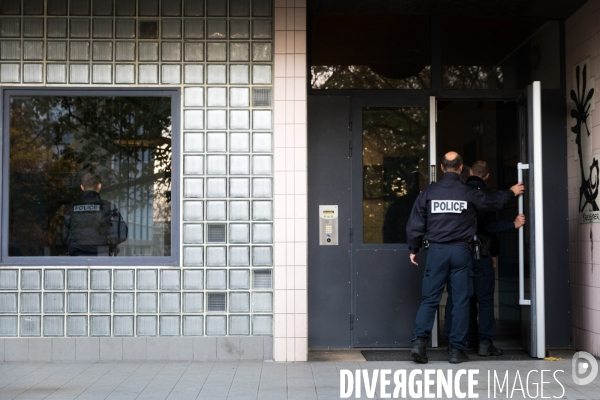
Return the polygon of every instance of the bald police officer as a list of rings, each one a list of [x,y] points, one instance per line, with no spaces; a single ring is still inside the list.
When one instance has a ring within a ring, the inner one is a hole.
[[[444,174],[441,180],[425,188],[416,199],[407,226],[407,242],[411,251],[410,261],[417,266],[417,256],[424,237],[430,244],[422,286],[422,301],[416,317],[416,327],[413,333],[413,346],[411,352],[414,362],[421,363],[428,362],[425,348],[433,327],[435,316],[446,282],[451,284],[453,296],[453,319],[449,340],[449,362],[460,363],[468,360],[465,350],[464,340],[469,324],[469,300],[473,292],[472,275],[472,259],[470,245],[477,230],[477,211],[498,211],[513,197],[523,193],[524,187],[522,183],[515,184],[509,191],[499,191],[494,194],[487,194],[459,181],[463,164],[459,153],[449,152],[444,156],[441,167]]]
[[[82,179],[81,188],[83,192],[81,200],[71,204],[67,217],[67,223],[69,230],[68,251],[70,256],[116,256],[118,252],[118,245],[127,239],[128,229],[120,213],[114,204],[99,197],[102,186],[100,176],[87,172]]]

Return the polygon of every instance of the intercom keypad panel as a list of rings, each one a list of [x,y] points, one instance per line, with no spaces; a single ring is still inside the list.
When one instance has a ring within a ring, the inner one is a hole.
[[[320,245],[338,245],[339,241],[338,234],[338,205],[319,205],[319,221]]]

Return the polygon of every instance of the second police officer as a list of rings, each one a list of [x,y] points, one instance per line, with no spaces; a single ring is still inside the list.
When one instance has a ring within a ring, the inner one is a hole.
[[[440,167],[444,173],[441,180],[425,188],[416,199],[407,226],[407,242],[411,251],[410,261],[417,266],[418,253],[424,239],[430,243],[422,286],[422,299],[416,318],[416,326],[412,336],[413,346],[411,352],[414,362],[421,363],[428,362],[425,348],[433,327],[436,313],[445,285],[449,281],[453,295],[453,305],[452,324],[449,339],[449,362],[458,363],[468,360],[464,341],[469,325],[469,299],[473,293],[471,244],[477,231],[477,211],[499,211],[512,198],[525,192],[522,183],[515,184],[510,190],[488,194],[460,182],[460,174],[463,166],[462,159],[458,153],[450,152],[445,154]]]
[[[472,264],[473,275],[474,293],[470,300],[469,327],[465,340],[468,348],[476,348],[479,356],[498,356],[503,354],[502,349],[497,348],[492,344],[495,337],[494,303],[495,281],[495,269],[500,248],[500,242],[497,234],[515,230],[521,228],[525,223],[525,214],[520,214],[512,221],[500,219],[496,212],[478,212],[477,235],[481,243],[481,256],[479,261],[474,259]],[[464,183],[486,193],[490,193],[486,187],[486,182],[490,175],[489,167],[485,161],[476,161],[471,167],[469,176]],[[445,336],[448,338],[452,323],[452,292],[449,286],[448,301],[445,312]]]

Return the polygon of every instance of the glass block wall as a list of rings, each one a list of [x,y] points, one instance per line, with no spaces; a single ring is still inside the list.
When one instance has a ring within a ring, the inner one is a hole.
[[[19,268],[1,267],[0,272],[0,336],[85,336],[272,335],[273,195],[272,83],[273,69],[273,5],[271,0],[4,0],[0,4],[0,83],[4,86],[103,87],[179,87],[182,94],[181,127],[183,158],[181,205],[182,268],[107,268],[82,266],[77,268]]]

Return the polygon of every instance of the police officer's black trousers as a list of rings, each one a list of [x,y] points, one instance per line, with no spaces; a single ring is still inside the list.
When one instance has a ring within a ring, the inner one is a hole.
[[[495,270],[493,266],[493,261],[491,256],[482,256],[480,261],[473,261],[473,278],[474,294],[471,300],[470,322],[466,340],[469,341],[477,338],[484,339],[495,339],[495,333],[494,303],[495,281]],[[452,299],[453,295],[450,285],[448,288],[448,303],[446,307],[444,336],[449,337],[449,333],[453,322],[452,317]],[[479,315],[479,320],[477,323],[477,315]]]
[[[435,316],[446,283],[450,282],[453,294],[453,301],[452,324],[449,339],[451,345],[465,351],[464,339],[469,325],[469,300],[473,292],[471,277],[472,256],[469,248],[455,245],[432,243],[428,252],[424,277],[422,284],[422,301],[416,317],[416,327],[413,333],[413,339],[420,337],[428,339],[434,324]]]
[[[469,327],[465,339],[466,342],[476,342],[479,336],[477,298],[474,293],[469,300]],[[448,281],[448,296],[445,311],[444,338],[448,339],[450,334],[452,319],[452,313],[453,309],[452,302],[452,290]]]

